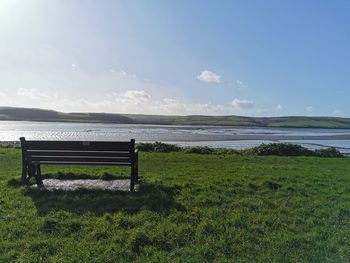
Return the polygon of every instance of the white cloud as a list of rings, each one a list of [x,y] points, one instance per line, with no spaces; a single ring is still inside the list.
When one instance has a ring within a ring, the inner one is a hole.
[[[72,63],[71,66],[72,71],[75,71],[77,67],[78,66],[74,63]]]
[[[220,83],[221,81],[221,76],[213,72],[208,70],[203,70],[197,77],[197,79],[205,82]]]
[[[147,91],[141,90],[129,90],[119,93],[114,92],[105,95],[110,99],[108,101],[104,101],[104,104],[108,104],[110,107],[110,111],[116,112],[127,113],[140,113],[149,112],[151,111],[154,103],[151,99],[151,95],[146,92]]]
[[[312,112],[316,109],[312,106],[307,106],[305,110],[308,112]]]
[[[280,104],[278,104],[275,108],[276,111],[283,111],[284,109],[284,107]]]
[[[45,92],[41,92],[35,88],[28,88],[30,89],[23,88],[19,88],[17,91],[17,95],[24,97],[28,97],[32,99],[50,99],[53,97],[49,95],[49,94]],[[52,96],[54,97],[58,96],[56,95]]]
[[[169,104],[177,104],[177,100],[176,99],[168,98],[164,98],[163,101],[164,103]]]
[[[0,93],[0,97],[5,98],[3,97],[7,97],[7,95],[5,93],[1,92]]]
[[[245,83],[241,80],[237,80],[239,79],[236,80],[232,82],[228,83],[228,86],[232,87],[237,90],[244,90],[246,87]]]
[[[245,86],[246,85],[242,82],[244,81],[238,80],[236,80],[236,83],[239,88],[244,88]]]
[[[345,115],[344,111],[340,110],[334,110],[332,113],[332,115],[343,117],[345,116]]]
[[[138,80],[137,76],[135,74],[131,74],[125,71],[126,70],[122,70],[117,73],[118,75],[118,76],[131,79],[136,80]],[[117,72],[114,70],[110,70],[111,73],[115,74]]]
[[[234,99],[231,104],[232,104],[233,107],[238,110],[250,109],[254,107],[254,102],[250,100],[242,99]]]
[[[135,103],[141,103],[149,101],[151,98],[151,97],[148,93],[143,90],[128,90],[121,96]]]
[[[126,71],[122,70],[118,72],[118,75],[123,76],[127,76],[128,74]]]
[[[91,74],[78,67],[74,74],[57,75],[56,71],[42,76],[38,74],[32,74],[31,72],[23,73],[20,81],[16,82],[9,82],[9,87],[16,92],[7,94],[6,104],[13,106],[17,106],[36,107],[66,112],[98,112],[148,114],[169,114],[190,115],[194,114],[213,115],[254,115],[258,114],[257,109],[250,109],[249,104],[249,100],[247,103],[236,101],[236,108],[231,103],[232,100],[228,99],[226,103],[194,102],[189,99],[180,99],[183,94],[179,93],[175,88],[163,86],[144,79],[133,74],[119,69],[108,68],[98,74]],[[21,86],[22,83],[26,83],[26,86]],[[61,96],[55,95],[57,92]],[[71,69],[67,69],[67,73]]]
[[[171,114],[190,115],[194,114],[203,115],[218,115],[253,114],[259,112],[250,110],[252,102],[245,100],[234,100],[236,107],[232,104],[192,103],[187,103],[170,97],[156,98],[144,90],[126,90],[128,91],[117,93],[117,92],[105,94],[105,99],[95,101],[82,99],[72,100],[65,99],[63,100],[53,100],[52,102],[45,104],[50,108],[61,111],[70,112],[74,111],[87,112],[110,112],[115,113],[158,114],[173,115]]]
[[[270,111],[268,109],[262,108],[261,109],[257,109],[255,112],[259,115],[261,115],[266,116]]]

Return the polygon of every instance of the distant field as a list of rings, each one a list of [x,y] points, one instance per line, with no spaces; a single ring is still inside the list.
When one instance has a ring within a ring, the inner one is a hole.
[[[21,170],[19,149],[0,149],[0,262],[187,262],[350,262],[350,158],[331,159],[312,157],[267,157],[224,155],[201,155],[178,153],[140,153],[140,170],[141,182],[139,191],[135,193],[117,193],[86,190],[72,193],[36,191],[17,185]],[[128,170],[105,168],[64,168],[43,166],[43,174],[61,172],[99,176],[106,172],[124,176],[128,175]]]
[[[305,121],[293,121],[277,122],[273,122],[268,126],[271,127],[298,127],[317,128],[321,128],[319,127],[326,128],[349,128],[349,124],[348,123],[340,122],[333,120],[321,120],[317,121],[311,120],[307,120]]]
[[[313,128],[350,128],[350,118],[326,117],[305,117],[301,116],[293,117],[275,117],[271,118],[265,117],[220,116],[202,116],[198,115],[188,116],[145,115],[133,114],[121,114],[99,113],[63,113],[54,111],[38,109],[12,108],[4,107],[0,107],[0,120],[16,120],[39,121],[87,122],[94,123],[98,122],[103,123],[141,124],[181,125],[215,125],[238,126],[265,127],[290,127]]]

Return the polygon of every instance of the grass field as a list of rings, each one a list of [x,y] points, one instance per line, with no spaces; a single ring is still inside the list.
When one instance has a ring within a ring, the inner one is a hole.
[[[201,155],[178,153],[140,153],[140,172],[141,180],[139,191],[134,193],[109,192],[88,190],[67,193],[38,191],[17,185],[20,174],[20,149],[2,149],[0,155],[0,262],[126,262],[130,261],[147,262],[303,262],[350,262],[350,158],[345,158],[236,156],[232,155]],[[47,167],[43,166],[43,174],[71,173],[97,176],[107,173],[128,176],[128,170],[105,168],[81,168]]]

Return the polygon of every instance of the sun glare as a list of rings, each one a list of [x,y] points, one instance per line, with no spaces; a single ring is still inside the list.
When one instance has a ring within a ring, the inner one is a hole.
[[[8,0],[0,0],[0,9],[4,9],[10,6],[14,3],[14,1]]]
[[[0,16],[2,15],[6,15],[11,9],[15,5],[16,1],[6,0],[0,0]]]

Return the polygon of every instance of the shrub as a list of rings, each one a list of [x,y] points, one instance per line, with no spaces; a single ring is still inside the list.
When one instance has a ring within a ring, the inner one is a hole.
[[[150,152],[154,151],[154,143],[138,143],[136,146],[136,148],[140,150],[141,151],[146,152]]]
[[[178,146],[173,144],[169,144],[158,142],[154,142],[156,143],[141,143],[137,144],[137,148],[141,151],[148,152],[176,152],[181,151],[181,147]]]
[[[207,147],[208,146],[197,146],[195,147],[187,147],[183,148],[183,152],[187,153],[202,154],[213,154],[215,151],[215,149]]]
[[[195,154],[209,154],[222,155],[226,154],[247,155],[255,155],[262,156],[266,155],[289,156],[307,156],[330,157],[341,157],[343,156],[336,148],[332,147],[324,149],[314,150],[316,151],[310,150],[300,145],[287,143],[280,143],[262,144],[256,147],[249,149],[244,149],[240,150],[234,149],[226,149],[220,148],[216,149],[205,146],[183,147],[178,146],[173,144],[168,144],[160,142],[156,142],[152,143],[141,143],[137,144],[137,148],[141,151],[148,152],[162,152],[166,153],[171,152],[181,152]]]
[[[339,151],[339,150],[334,147],[328,147],[330,148],[318,149],[314,151],[316,156],[325,157],[343,157],[343,156]]]
[[[251,153],[254,154],[262,156],[265,155],[269,155],[288,156],[311,156],[316,154],[312,151],[302,146],[294,144],[282,143],[272,143],[270,144],[262,144],[258,146],[251,149]]]

